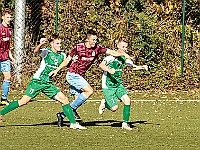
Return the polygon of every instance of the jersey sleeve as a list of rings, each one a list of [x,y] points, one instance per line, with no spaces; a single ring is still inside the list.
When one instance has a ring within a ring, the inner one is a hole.
[[[40,55],[42,58],[46,57],[49,52],[49,50],[47,49],[41,49],[41,51]]]
[[[103,54],[107,52],[108,48],[104,47],[100,45],[98,45],[98,47],[99,51],[98,49],[99,54]]]
[[[63,55],[65,61],[66,57],[66,54],[62,52],[61,54]]]
[[[134,66],[133,62],[129,59],[126,59],[126,65],[129,66]]]
[[[71,58],[72,57],[76,55],[77,55],[77,45],[75,45],[75,46],[69,54]]]
[[[115,58],[112,56],[108,56],[103,59],[103,61],[104,61],[106,66],[107,66],[113,61],[114,61]]]

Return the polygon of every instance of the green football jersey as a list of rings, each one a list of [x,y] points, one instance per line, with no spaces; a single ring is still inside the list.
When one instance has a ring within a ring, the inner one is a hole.
[[[102,88],[110,88],[119,86],[122,82],[122,72],[124,65],[126,62],[126,58],[123,56],[115,57],[111,56],[107,56],[104,60],[107,67],[111,69],[111,68],[115,69],[115,73],[113,74],[108,73],[110,72],[105,71],[103,72],[102,81]]]
[[[33,79],[37,79],[43,82],[52,82],[52,80],[50,76],[49,78],[49,73],[59,67],[59,66],[63,61],[66,57],[65,53],[61,52],[56,53],[54,52],[49,48],[45,49],[41,49],[42,51],[40,55],[42,58],[40,65],[40,66],[36,72],[33,76]]]

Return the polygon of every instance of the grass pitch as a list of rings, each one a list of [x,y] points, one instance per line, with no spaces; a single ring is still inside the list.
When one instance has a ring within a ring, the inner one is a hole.
[[[200,107],[199,102],[169,102],[165,101],[153,102],[146,102],[138,101],[131,104],[131,110],[130,123],[133,128],[133,131],[122,130],[121,127],[123,105],[120,103],[118,112],[113,113],[107,110],[106,110],[103,115],[98,115],[98,109],[100,102],[88,102],[78,109],[78,111],[82,118],[82,124],[88,128],[87,130],[70,130],[67,118],[64,123],[65,126],[61,128],[57,127],[56,113],[61,110],[61,105],[57,102],[31,102],[27,105],[17,109],[3,116],[3,121],[0,125],[0,150],[6,150],[38,150],[36,149],[44,150],[62,150],[66,149],[75,150],[129,150],[135,149],[148,150],[146,149],[155,150],[166,150],[170,149],[175,150],[200,150],[200,120],[199,122],[200,114]]]

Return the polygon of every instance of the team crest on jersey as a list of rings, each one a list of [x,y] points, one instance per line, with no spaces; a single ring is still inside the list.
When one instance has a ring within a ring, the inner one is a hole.
[[[92,54],[92,56],[95,56],[95,51],[93,51]]]

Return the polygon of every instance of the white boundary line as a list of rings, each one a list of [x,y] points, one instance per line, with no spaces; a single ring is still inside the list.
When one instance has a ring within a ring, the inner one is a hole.
[[[200,102],[200,100],[130,100],[133,102]],[[53,101],[57,102],[54,100],[35,100],[38,102],[55,102]],[[85,102],[99,102],[102,100],[88,100]]]

